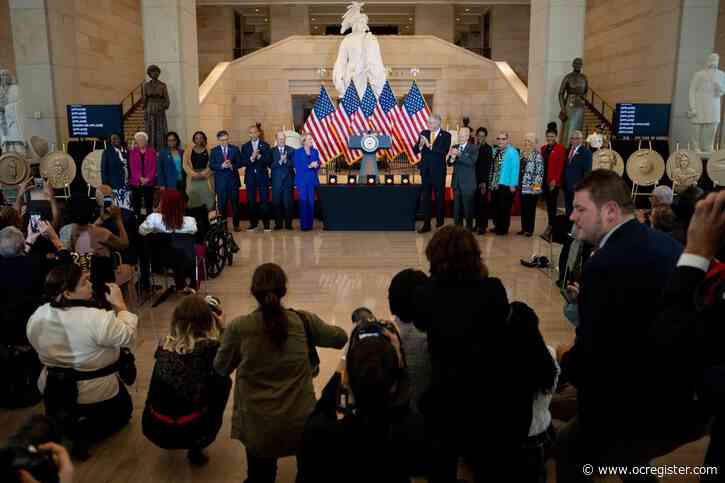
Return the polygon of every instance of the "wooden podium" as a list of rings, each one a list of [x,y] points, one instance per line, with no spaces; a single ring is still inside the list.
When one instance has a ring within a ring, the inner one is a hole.
[[[361,161],[358,183],[366,183],[367,175],[378,175],[378,170],[376,154],[379,149],[386,149],[391,147],[391,138],[386,135],[380,135],[372,133],[368,133],[361,135],[351,136],[348,141],[348,145],[350,149],[360,149],[363,153],[363,157]]]

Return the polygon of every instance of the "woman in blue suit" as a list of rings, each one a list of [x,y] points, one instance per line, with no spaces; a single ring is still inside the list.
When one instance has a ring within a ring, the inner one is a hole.
[[[303,142],[303,146],[294,152],[295,179],[299,197],[300,225],[302,231],[307,231],[312,229],[314,221],[314,200],[316,187],[319,185],[318,173],[320,166],[319,151],[313,147],[313,139],[310,134],[306,134]]]
[[[181,140],[176,132],[171,131],[167,134],[166,141],[166,148],[159,151],[157,165],[157,181],[161,190],[168,189],[173,189],[185,193],[185,173],[183,169],[183,157],[184,151],[181,147]]]

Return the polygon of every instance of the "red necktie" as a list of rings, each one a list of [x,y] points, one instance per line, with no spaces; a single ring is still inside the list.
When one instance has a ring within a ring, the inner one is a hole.
[[[568,159],[569,163],[572,160],[574,155],[575,155],[576,149],[577,148],[571,148],[570,153]]]

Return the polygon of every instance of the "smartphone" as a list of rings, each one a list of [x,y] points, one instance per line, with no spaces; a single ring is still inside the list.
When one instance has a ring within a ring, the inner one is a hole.
[[[111,196],[105,196],[103,199],[103,204],[104,208],[108,208],[112,206],[113,206],[113,197]]]
[[[39,233],[40,231],[40,223],[41,219],[42,219],[40,214],[30,214],[30,227],[32,232],[35,233]]]

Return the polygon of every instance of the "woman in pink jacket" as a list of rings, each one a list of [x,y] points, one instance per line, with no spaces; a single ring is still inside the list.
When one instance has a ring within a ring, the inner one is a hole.
[[[148,145],[148,136],[145,132],[141,131],[134,135],[136,146],[129,152],[129,183],[132,193],[132,205],[137,219],[141,219],[141,212],[142,200],[146,211],[146,215],[153,213],[154,190],[156,183],[157,161],[157,154],[153,147]]]

